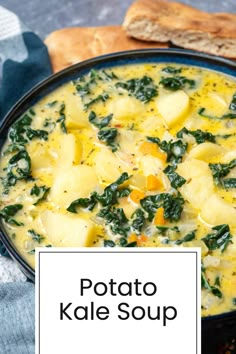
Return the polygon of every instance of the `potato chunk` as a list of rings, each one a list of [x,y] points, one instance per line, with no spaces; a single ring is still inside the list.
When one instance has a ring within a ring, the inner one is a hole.
[[[50,242],[52,242],[53,246],[62,247],[86,247],[90,246],[93,240],[94,234],[94,227],[92,223],[88,220],[83,219],[77,215],[68,215],[47,210],[41,214],[41,219],[44,227],[48,238]]]
[[[59,206],[67,208],[73,200],[80,198],[89,197],[90,192],[94,191],[97,184],[97,179],[95,171],[92,167],[84,165],[77,166],[73,166],[69,168],[65,169],[59,169],[56,174],[54,182],[50,192],[50,196],[53,202]]]
[[[201,160],[208,161],[213,157],[222,154],[224,151],[224,149],[220,146],[216,144],[210,142],[206,142],[201,144],[200,144],[191,150],[189,154],[189,157],[194,158]]]
[[[215,194],[212,195],[212,196],[208,198],[204,204],[200,215],[203,220],[204,221],[209,224],[215,226],[215,225],[224,224],[228,224],[231,226],[236,226],[236,209],[228,203],[224,201],[221,197]]]
[[[211,175],[211,173],[209,167],[207,163],[196,159],[189,159],[184,162],[179,164],[177,168],[177,172],[183,177],[186,179],[191,179],[189,178],[197,177],[201,175]]]
[[[34,178],[38,171],[43,169],[43,170],[47,169],[51,170],[55,164],[55,159],[51,153],[50,152],[50,147],[49,142],[42,142],[37,140],[33,140],[27,147],[28,152],[30,156],[31,160],[32,173]]]
[[[159,175],[163,168],[163,161],[158,158],[148,155],[144,156],[142,156],[140,160],[140,164],[143,171],[144,176],[152,175],[156,176],[154,175]]]
[[[190,104],[189,99],[189,97],[184,91],[180,90],[175,92],[165,95],[161,97],[157,100],[157,107],[162,117],[168,126],[169,127],[171,127],[178,123],[181,123],[185,118],[188,112]]]
[[[72,94],[71,94],[66,97],[66,101],[65,112],[66,119],[65,123],[67,128],[72,129],[78,129],[85,128],[89,126],[88,115],[85,111],[84,113],[83,104],[79,96]]]
[[[163,122],[161,118],[156,115],[148,117],[140,124],[140,129],[144,131],[145,133],[152,134],[156,131],[160,131],[160,129],[163,129]]]
[[[186,179],[186,183],[179,189],[184,198],[190,203],[193,208],[197,209],[201,209],[203,204],[214,192],[214,186],[213,179],[208,166],[206,162],[196,160],[192,160],[186,161],[178,165],[177,171],[180,175]]]
[[[214,187],[212,182],[212,178],[209,176],[201,176],[197,177],[193,177],[193,179],[185,184],[179,189],[185,200],[186,200],[190,203],[193,208],[197,209],[201,209],[203,203],[212,195],[214,191]]]
[[[120,121],[125,120],[129,118],[135,117],[139,114],[142,114],[144,110],[144,106],[141,102],[134,98],[126,96],[117,96],[117,97],[110,101],[108,101],[108,111],[114,114],[114,120]]]
[[[95,168],[97,176],[101,183],[109,183],[113,182],[120,176],[122,172],[127,171],[127,166],[119,160],[115,154],[111,152],[112,151],[107,148],[103,148],[97,153],[95,161]]]
[[[58,152],[59,160],[59,165],[66,167],[66,166],[70,167],[71,166],[76,165],[80,162],[82,154],[82,145],[77,135],[70,133],[72,134],[63,134],[60,138],[60,143]]]

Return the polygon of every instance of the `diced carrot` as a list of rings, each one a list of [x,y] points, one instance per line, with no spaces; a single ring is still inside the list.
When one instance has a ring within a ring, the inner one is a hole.
[[[148,237],[146,235],[142,234],[138,237],[138,241],[137,239],[138,246],[140,246],[148,240]]]
[[[137,235],[133,233],[129,235],[131,236],[128,237],[128,243],[135,242],[137,242]]]
[[[148,236],[147,236],[143,234],[141,234],[140,239],[141,242],[146,242],[148,240]]]
[[[158,146],[156,144],[149,142],[146,141],[141,144],[139,149],[141,153],[143,153],[145,155],[149,154],[155,156],[157,154],[158,150]]]
[[[159,190],[163,190],[163,183],[161,178],[154,175],[148,175],[147,178],[146,182],[147,184],[147,190],[150,191]]]
[[[166,221],[164,217],[164,209],[165,208],[161,207],[157,210],[155,217],[154,218],[154,225],[160,225],[160,226],[165,224]]]
[[[140,200],[144,198],[145,197],[145,193],[141,191],[134,189],[136,190],[132,190],[129,196],[130,198],[133,202],[138,204]]]
[[[140,146],[139,151],[145,155],[151,155],[158,158],[159,159],[164,162],[166,162],[166,154],[161,151],[157,145],[157,144],[149,142],[143,142]]]

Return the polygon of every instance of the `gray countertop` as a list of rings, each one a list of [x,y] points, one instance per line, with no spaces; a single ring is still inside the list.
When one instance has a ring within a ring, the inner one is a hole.
[[[0,4],[19,15],[26,25],[38,34],[41,38],[45,38],[50,32],[64,27],[87,26],[96,26],[117,24],[121,24],[127,9],[134,0],[47,0],[1,0]],[[196,1],[192,0],[181,0],[180,2],[188,4],[210,12],[225,12],[236,13],[236,0],[200,0]]]

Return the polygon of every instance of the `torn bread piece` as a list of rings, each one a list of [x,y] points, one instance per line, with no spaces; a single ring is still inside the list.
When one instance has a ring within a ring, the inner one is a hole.
[[[128,10],[123,25],[128,36],[143,40],[150,41],[167,42],[169,41],[175,45],[185,48],[236,59],[236,14],[218,13],[210,14],[180,3],[174,2],[170,2],[163,0],[137,0]]]
[[[84,60],[97,56],[110,53],[127,50],[149,48],[165,48],[169,46],[165,43],[149,43],[128,37],[121,26],[103,26],[101,27],[82,28],[84,27],[67,28],[56,31],[52,33],[46,38],[45,42],[48,48],[49,54],[52,62],[53,72],[59,71],[69,66]]]

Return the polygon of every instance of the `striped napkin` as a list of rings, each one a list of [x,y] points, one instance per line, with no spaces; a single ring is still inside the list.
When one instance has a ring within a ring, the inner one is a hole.
[[[50,61],[46,47],[40,39],[23,24],[15,14],[0,6],[0,125],[2,119],[10,109],[17,101],[21,97],[36,84],[51,74],[51,66]],[[6,256],[8,255],[0,239],[0,254]],[[1,270],[0,272],[0,283],[1,281]]]
[[[23,24],[15,14],[0,6],[0,124],[5,115],[16,102],[29,90],[36,84],[51,74],[51,68],[50,61],[46,47],[40,39]],[[0,240],[0,354],[32,354],[35,352],[34,339],[34,285],[28,282],[17,266],[8,256],[7,252]]]

